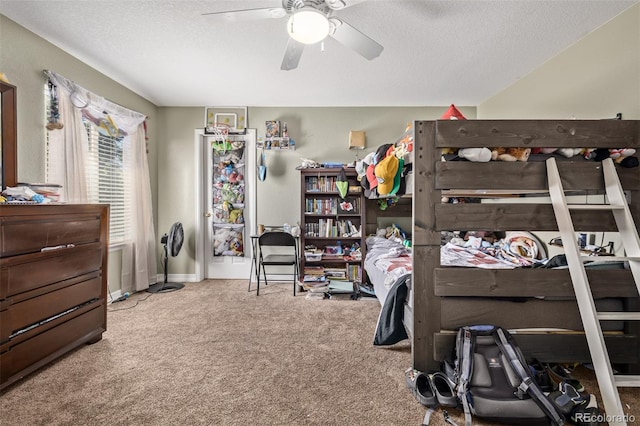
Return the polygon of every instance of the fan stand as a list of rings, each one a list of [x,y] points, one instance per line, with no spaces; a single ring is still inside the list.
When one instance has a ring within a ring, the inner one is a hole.
[[[167,247],[166,240],[164,240],[164,260],[163,258],[164,266],[164,282],[151,285],[146,291],[150,293],[165,293],[175,291],[183,288],[185,284],[179,283],[173,283],[167,282],[168,276],[168,252]]]

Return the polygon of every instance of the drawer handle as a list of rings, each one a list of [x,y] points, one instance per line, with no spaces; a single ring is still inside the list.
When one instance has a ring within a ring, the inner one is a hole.
[[[43,247],[41,250],[41,252],[52,251],[67,248],[71,248],[76,246],[73,244],[64,244],[62,245],[55,246]]]

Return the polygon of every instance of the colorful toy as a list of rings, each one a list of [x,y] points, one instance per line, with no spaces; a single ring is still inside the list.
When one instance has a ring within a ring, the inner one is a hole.
[[[493,148],[492,151],[491,159],[495,161],[520,161],[524,162],[528,161],[529,157],[531,153],[531,148],[517,147],[519,148],[511,148],[500,147],[496,148]]]

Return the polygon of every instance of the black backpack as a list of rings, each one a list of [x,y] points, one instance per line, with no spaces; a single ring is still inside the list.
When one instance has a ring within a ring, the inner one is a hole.
[[[456,384],[457,396],[464,409],[465,415],[465,425],[471,425],[472,415],[491,421],[515,425],[564,425],[564,419],[562,415],[544,393],[532,377],[531,370],[517,344],[508,331],[496,325],[464,326],[458,330],[453,367],[445,362],[445,372]]]

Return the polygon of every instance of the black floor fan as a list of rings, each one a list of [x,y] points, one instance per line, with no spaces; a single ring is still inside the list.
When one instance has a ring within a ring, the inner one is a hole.
[[[179,221],[172,225],[168,234],[164,234],[161,239],[161,243],[163,244],[163,260],[164,282],[151,285],[147,290],[147,292],[154,293],[161,293],[175,291],[183,288],[185,284],[179,283],[172,283],[168,282],[168,260],[169,254],[173,257],[177,256],[181,249],[184,238],[184,234],[182,225]]]

